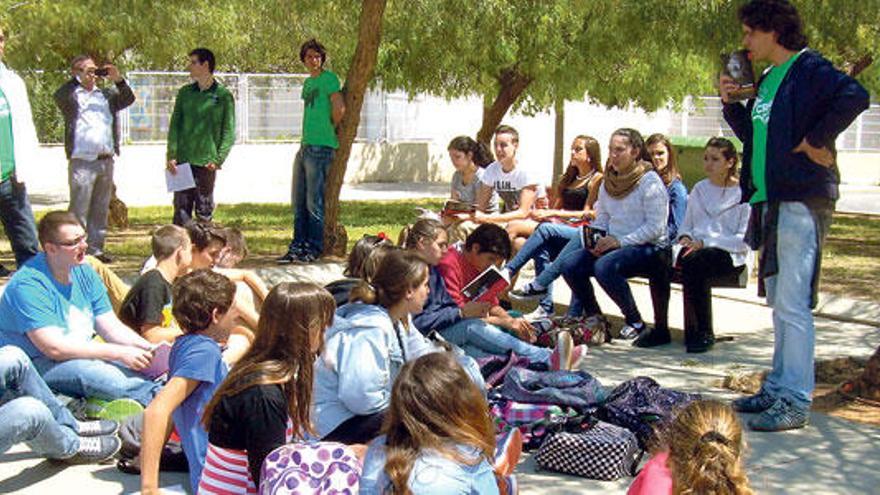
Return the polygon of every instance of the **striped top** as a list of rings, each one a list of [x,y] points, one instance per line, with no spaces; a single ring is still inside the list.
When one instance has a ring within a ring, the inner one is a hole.
[[[200,495],[248,495],[257,493],[257,488],[250,473],[247,451],[222,448],[209,443],[205,463],[197,492]],[[292,420],[288,419],[288,424],[285,436],[288,443],[292,440],[293,432]]]

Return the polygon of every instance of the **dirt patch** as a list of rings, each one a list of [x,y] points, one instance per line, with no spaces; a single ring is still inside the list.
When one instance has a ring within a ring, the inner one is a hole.
[[[845,357],[816,362],[816,388],[813,395],[812,410],[843,419],[871,425],[880,426],[880,407],[875,404],[854,398],[851,394],[847,394],[839,390],[841,384],[858,376],[864,371],[868,359]],[[727,389],[747,394],[752,394],[758,391],[766,376],[768,371],[746,373],[738,373],[729,375],[723,379],[721,386]]]

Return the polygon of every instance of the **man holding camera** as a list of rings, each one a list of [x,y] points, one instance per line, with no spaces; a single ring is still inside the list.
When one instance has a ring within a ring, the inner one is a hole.
[[[759,277],[765,289],[768,302],[773,311],[774,345],[771,371],[757,394],[733,400],[732,407],[739,412],[758,414],[747,423],[753,430],[778,431],[801,428],[807,425],[815,382],[814,363],[815,330],[812,312],[818,302],[818,286],[824,238],[830,228],[840,180],[835,143],[838,137],[869,105],[869,94],[856,80],[838,70],[818,53],[809,49],[801,18],[794,5],[786,0],[752,0],[737,11],[743,33],[743,44],[753,60],[771,63],[757,83],[757,94],[744,105],[734,100],[733,95],[739,88],[732,78],[723,75],[719,80],[724,118],[744,145],[740,181],[743,200],[751,203],[752,213],[746,240],[755,251],[760,247]]]
[[[63,114],[65,126],[65,149],[69,162],[69,176],[70,198],[69,209],[87,229],[88,239],[88,252],[107,264],[113,260],[103,251],[107,228],[109,205],[113,189],[113,177],[114,155],[119,155],[119,129],[118,112],[136,101],[133,92],[115,66],[107,64],[99,69],[91,56],[81,55],[74,58],[71,63],[72,78],[58,89],[54,96],[57,105]],[[98,87],[99,78],[106,78],[114,83],[108,87]]]

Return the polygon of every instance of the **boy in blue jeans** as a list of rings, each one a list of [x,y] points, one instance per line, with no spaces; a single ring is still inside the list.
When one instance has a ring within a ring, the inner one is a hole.
[[[228,330],[224,331],[219,323],[232,305],[236,286],[226,277],[207,269],[202,269],[191,272],[177,280],[173,288],[173,302],[172,313],[184,334],[175,340],[169,359],[169,381],[145,411],[143,438],[141,448],[141,489],[143,494],[158,493],[158,477],[160,453],[171,432],[171,418],[180,438],[189,466],[191,487],[195,489],[198,485],[207,450],[208,438],[201,421],[204,408],[229,371],[220,346],[228,337]]]

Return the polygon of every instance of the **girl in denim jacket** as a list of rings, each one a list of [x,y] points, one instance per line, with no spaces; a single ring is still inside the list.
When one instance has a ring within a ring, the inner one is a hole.
[[[494,430],[485,400],[451,353],[433,353],[410,362],[403,367],[395,383],[384,429],[385,435],[375,440],[368,449],[360,487],[360,495],[375,495],[386,493],[424,495],[459,494],[498,494],[499,490],[492,465],[495,445]]]

